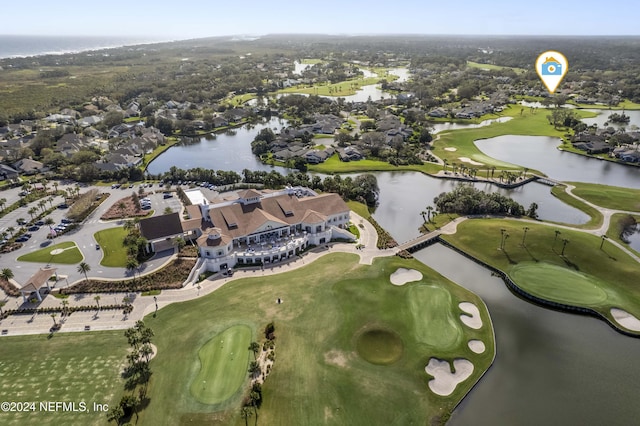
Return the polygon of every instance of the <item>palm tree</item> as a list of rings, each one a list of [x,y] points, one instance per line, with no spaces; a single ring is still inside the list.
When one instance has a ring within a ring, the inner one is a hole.
[[[38,212],[36,211],[38,210],[34,207],[33,207],[29,209],[28,212],[30,215],[33,222],[34,219],[34,213]]]
[[[260,364],[256,361],[252,361],[250,364],[248,371],[251,375],[255,377],[261,370]]]
[[[38,206],[43,212],[45,211],[46,201],[47,200],[42,199],[38,202]]]
[[[448,161],[449,160],[445,159],[443,161],[443,171],[446,172],[448,163]]]
[[[241,410],[241,419],[242,417],[245,421],[245,425],[248,426],[248,420],[253,414],[251,410],[248,406],[244,406]]]
[[[252,342],[251,342],[248,348],[248,350],[252,351],[254,355],[254,359],[257,359],[257,353],[258,353],[260,349],[260,345],[256,342],[254,341]]]
[[[0,209],[3,210],[4,210],[5,206],[7,201],[6,198],[0,198]]]
[[[65,316],[68,312],[68,307],[69,303],[68,300],[64,299],[61,301],[62,307],[62,315]]]
[[[14,275],[13,271],[9,268],[3,268],[0,272],[0,278],[1,276],[4,280],[8,281],[14,277]]]
[[[137,267],[138,269],[139,263],[135,258],[130,256],[127,260],[126,265],[126,270],[133,273],[133,276],[135,280],[135,271]]]
[[[554,240],[553,245],[555,245],[555,243],[559,235],[561,235],[561,231],[557,230],[555,230],[555,236]]]
[[[505,236],[507,232],[508,231],[504,228],[500,228],[501,236],[500,250],[502,250],[504,245]]]
[[[16,229],[12,226],[11,226],[7,228],[7,230],[11,235],[11,237],[13,237],[15,230]]]
[[[54,181],[53,184],[56,194],[58,191],[59,183],[56,181]]]
[[[524,231],[522,242],[522,246],[525,246],[525,241],[527,233],[527,232],[529,229],[529,227],[525,227],[527,226],[523,227],[523,231]]]
[[[52,313],[50,316],[52,317],[54,323],[54,327],[57,326],[57,323],[55,319],[57,315],[56,313]]]
[[[426,218],[427,212],[425,211],[421,211],[419,214],[422,216],[424,224],[425,223],[427,222]]]
[[[53,196],[49,196],[47,199],[47,202],[49,202],[50,206],[51,209],[53,206],[52,204],[54,200],[54,197]]]
[[[1,302],[0,300],[0,320],[3,316],[3,313],[2,308],[6,305],[7,301],[6,300],[2,300]]]
[[[85,262],[81,262],[78,266],[77,271],[84,274],[86,282],[88,282],[87,271],[88,273],[91,269],[90,265]]]
[[[44,221],[45,225],[46,225],[50,226],[54,224],[55,222],[51,217],[47,217]]]
[[[565,249],[566,245],[570,242],[568,239],[564,238],[563,241],[563,246],[561,254],[561,256],[564,256]]]
[[[608,237],[607,235],[602,235],[601,238],[600,250],[602,250],[603,246],[605,240],[609,238]]]
[[[428,206],[426,207],[427,215],[427,221],[430,222],[431,222],[431,213],[432,213],[434,209],[432,206]]]
[[[94,300],[95,300],[98,307],[98,309],[100,309],[99,300],[101,299],[100,295],[96,295],[95,297],[94,295]]]
[[[121,216],[124,217],[124,213],[126,209],[127,206],[126,205],[123,201],[120,201],[117,206],[117,207],[120,211]]]

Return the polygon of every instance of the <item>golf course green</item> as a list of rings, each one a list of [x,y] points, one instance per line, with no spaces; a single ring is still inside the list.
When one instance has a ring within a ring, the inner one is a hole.
[[[407,294],[407,301],[413,320],[416,339],[421,342],[435,348],[450,348],[460,343],[459,341],[463,334],[460,321],[449,308],[452,304],[451,294],[443,288],[435,285],[414,285],[409,288]]]
[[[592,276],[562,267],[543,262],[537,263],[522,263],[512,268],[509,274],[517,285],[534,296],[561,303],[572,305],[589,306],[599,304],[607,299],[607,294],[603,289],[604,283]]]
[[[217,404],[226,400],[236,393],[247,377],[247,369],[249,358],[248,346],[251,341],[252,331],[248,326],[238,325],[229,328],[210,339],[198,352],[201,365],[198,373],[193,380],[190,387],[191,393],[197,400],[205,404]]]

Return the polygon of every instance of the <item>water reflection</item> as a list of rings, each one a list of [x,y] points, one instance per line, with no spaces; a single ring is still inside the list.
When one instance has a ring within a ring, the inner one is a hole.
[[[485,120],[477,124],[471,123],[467,124],[463,123],[441,122],[431,124],[431,127],[435,130],[431,133],[438,133],[444,131],[463,129],[477,128],[484,127],[490,125],[494,123],[503,123],[509,121],[514,117],[500,117],[498,118]]]

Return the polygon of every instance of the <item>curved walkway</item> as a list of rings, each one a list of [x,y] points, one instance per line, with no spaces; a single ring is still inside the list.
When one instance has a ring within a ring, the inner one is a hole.
[[[378,236],[370,222],[352,211],[352,222],[358,227],[360,234],[357,245],[349,243],[333,243],[315,248],[291,261],[267,268],[243,269],[237,271],[233,277],[224,277],[219,273],[202,282],[188,284],[181,289],[171,290],[163,290],[161,294],[155,297],[137,294],[117,293],[100,294],[99,305],[121,304],[125,296],[133,297],[134,311],[127,316],[118,310],[96,310],[89,312],[76,312],[66,318],[58,319],[62,324],[61,332],[87,331],[87,325],[90,330],[112,330],[129,328],[149,314],[153,314],[156,310],[173,303],[187,301],[213,292],[231,280],[249,277],[258,277],[282,273],[300,268],[327,254],[334,252],[350,253],[358,255],[360,264],[372,265],[374,258],[392,256],[398,252],[398,248],[380,250],[376,247]],[[12,315],[0,322],[0,329],[5,335],[47,334],[53,323],[50,314],[36,314]],[[587,233],[600,236],[606,233],[612,215],[616,213],[638,214],[637,213],[603,208],[588,202],[572,193],[572,187],[568,186],[567,193],[601,212],[605,218],[602,225],[596,229],[582,229],[569,226],[537,221],[530,219],[508,218],[513,220]],[[96,306],[95,294],[71,295],[67,300],[70,306]],[[457,232],[457,226],[469,218],[459,217],[443,226],[438,232],[442,234],[453,234]],[[40,308],[61,307],[61,300],[49,295],[40,305]],[[615,241],[608,240],[635,260],[640,263],[640,258],[625,247]],[[20,298],[11,298],[3,309],[16,309],[20,302]]]

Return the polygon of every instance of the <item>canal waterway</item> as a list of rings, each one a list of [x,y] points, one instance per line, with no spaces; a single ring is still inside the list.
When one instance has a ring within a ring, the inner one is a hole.
[[[594,318],[563,313],[540,307],[520,299],[510,292],[499,277],[492,277],[489,271],[450,249],[438,244],[413,254],[416,258],[446,277],[479,295],[487,305],[495,328],[497,355],[494,364],[454,412],[447,425],[477,425],[481,426],[508,425],[635,425],[640,415],[640,406],[636,401],[640,372],[637,362],[640,356],[640,340],[622,335],[603,322]]]

